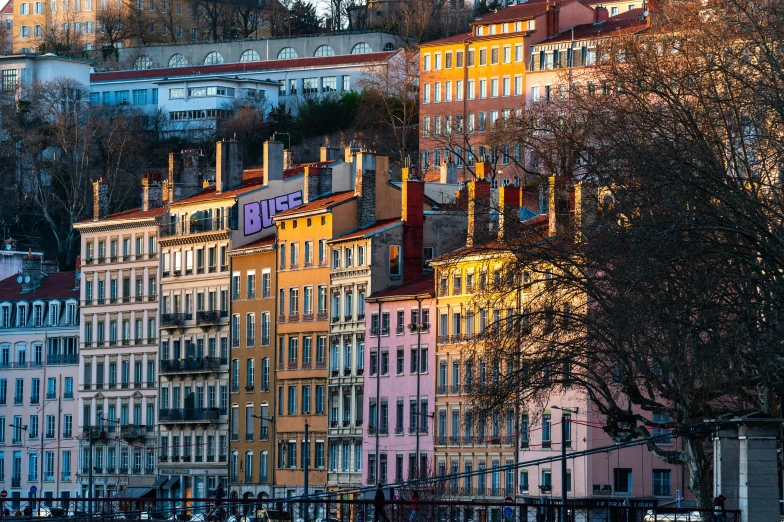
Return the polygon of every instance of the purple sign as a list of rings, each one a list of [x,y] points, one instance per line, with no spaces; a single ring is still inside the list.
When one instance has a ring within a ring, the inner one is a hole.
[[[302,191],[298,191],[261,201],[249,203],[244,205],[243,213],[244,217],[244,235],[246,236],[257,233],[274,225],[274,221],[273,216],[277,213],[290,209],[302,204]]]

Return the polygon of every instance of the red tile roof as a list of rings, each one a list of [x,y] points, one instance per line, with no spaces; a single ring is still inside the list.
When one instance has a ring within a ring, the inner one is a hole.
[[[548,6],[554,4],[559,7],[562,7],[575,1],[576,0],[553,0],[549,2],[542,0],[537,1],[530,1],[520,4],[504,8],[471,22],[472,25],[482,25],[492,23],[525,20],[532,19],[545,14]]]
[[[567,30],[560,33],[552,38],[542,41],[537,45],[547,45],[553,43],[576,40],[580,40],[604,37],[617,36],[622,34],[633,33],[647,29],[648,25],[647,21],[642,18],[643,9],[635,9],[618,16],[607,19],[605,22],[597,24],[586,24],[575,26],[573,30]]]
[[[348,190],[329,194],[316,199],[293,208],[286,211],[275,214],[275,218],[286,217],[290,215],[296,215],[304,213],[327,209],[337,206],[355,197],[355,190]]]
[[[41,278],[41,285],[34,292],[30,291],[25,293],[21,293],[21,286],[16,280],[18,275],[13,275],[1,281],[0,282],[0,300],[31,300],[36,299],[75,298],[79,298],[79,290],[76,286],[75,272],[59,272]]]
[[[13,15],[13,10],[14,4],[13,0],[9,0],[0,12],[0,14],[7,15]]]
[[[151,79],[156,78],[190,76],[204,74],[214,74],[237,73],[286,69],[354,65],[358,65],[385,62],[398,51],[361,54],[341,55],[326,57],[313,57],[284,60],[274,60],[214,65],[197,65],[184,67],[121,71],[94,73],[89,76],[91,82],[139,79]]]
[[[312,163],[307,163],[299,164],[284,170],[284,179],[303,174],[306,167],[315,167],[322,168],[328,166],[331,162],[314,162]],[[243,179],[250,179],[254,177],[262,177],[264,172],[264,168],[243,169]]]
[[[428,294],[430,297],[434,297],[434,278],[433,274],[426,274],[401,285],[386,289],[382,291],[373,294],[366,300],[400,297],[401,299],[413,296]]]
[[[263,177],[254,177],[250,178],[244,179],[240,187],[220,193],[216,193],[216,185],[212,184],[195,194],[174,202],[169,205],[173,207],[190,204],[198,202],[214,200],[235,197],[248,191],[257,189],[263,186]]]
[[[276,240],[276,236],[274,233],[264,237],[242,246],[232,249],[232,252],[236,252],[258,248],[260,247],[274,245]]]
[[[83,224],[96,223],[121,220],[133,220],[140,219],[151,218],[164,213],[168,210],[164,207],[159,207],[144,211],[139,208],[131,209],[111,214],[110,214],[105,218],[95,221],[91,218],[77,222],[77,224]]]
[[[341,241],[364,237],[372,234],[390,226],[396,223],[400,223],[402,219],[398,218],[391,218],[377,221],[369,226],[351,231],[336,237],[329,241],[330,242]]]

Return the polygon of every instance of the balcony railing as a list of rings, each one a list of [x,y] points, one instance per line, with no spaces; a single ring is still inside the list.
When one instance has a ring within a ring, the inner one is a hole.
[[[194,423],[208,423],[217,421],[219,417],[219,410],[216,408],[185,408],[181,409],[159,409],[159,419],[161,423],[179,423],[183,422]]]
[[[79,354],[58,354],[56,355],[51,355],[47,356],[47,365],[75,365],[79,364]]]
[[[142,425],[122,425],[121,428],[121,437],[130,439],[137,438],[142,438],[146,436],[146,426]]]
[[[12,483],[11,487],[14,488],[20,488],[21,486],[21,477],[12,477],[11,482]]]
[[[61,474],[61,480],[64,481],[70,481],[71,479],[71,472],[69,471],[63,471]]]
[[[165,360],[160,361],[160,374],[192,372],[208,372],[218,370],[222,361],[217,358],[212,358],[206,357],[203,359]]]
[[[220,311],[201,311],[197,312],[196,319],[197,325],[207,325],[216,324],[220,322],[221,315]]]
[[[166,313],[161,315],[161,327],[176,327],[183,326],[186,320],[192,320],[192,314],[180,313]]]
[[[228,217],[222,217],[220,218],[213,218],[195,219],[185,222],[171,223],[161,226],[160,233],[161,237],[167,237],[194,234],[198,233],[222,231],[229,229],[230,221]]]

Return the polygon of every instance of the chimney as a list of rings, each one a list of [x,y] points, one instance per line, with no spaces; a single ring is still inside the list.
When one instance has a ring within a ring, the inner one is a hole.
[[[320,162],[331,162],[340,160],[340,149],[337,147],[322,146],[320,149]]]
[[[456,165],[452,162],[450,157],[445,160],[440,166],[440,175],[439,182],[442,184],[456,184],[457,180]]]
[[[521,188],[507,185],[499,188],[499,206],[498,239],[502,240],[504,239],[508,240],[514,238],[520,231],[520,218]]]
[[[475,175],[476,179],[483,180],[490,180],[493,174],[492,169],[492,164],[483,158],[475,164]]]
[[[156,173],[144,173],[142,180],[142,203],[141,207],[142,211],[146,211],[161,207],[163,204],[163,192],[160,179],[160,175]]]
[[[28,292],[39,287],[42,275],[41,269],[42,263],[41,256],[33,255],[31,251],[29,251],[27,256],[23,257],[21,271],[22,283],[22,293]]]
[[[592,226],[595,221],[598,202],[598,193],[597,186],[591,181],[583,181],[575,184],[574,189],[574,220],[576,229],[580,232]]]
[[[332,192],[332,169],[327,167],[322,168],[311,166],[306,166],[304,170],[305,178],[303,189],[303,203],[307,203],[321,196],[328,194]]]
[[[559,27],[559,9],[555,3],[550,4],[548,1],[546,9],[546,22],[547,26],[546,28],[547,32],[546,37],[548,38],[552,37],[556,35],[560,32]]]
[[[283,181],[284,159],[284,151],[282,142],[274,141],[265,141],[263,145],[264,186],[268,185],[270,181],[276,180]]]
[[[169,153],[169,167],[168,178],[165,185],[164,196],[167,201],[171,202],[185,198],[201,190],[203,178],[203,164],[204,164],[202,151],[198,149],[183,150],[179,153]]]
[[[374,223],[376,219],[376,156],[374,152],[363,151],[356,154],[355,159],[356,177],[355,190],[355,194],[358,198],[357,207],[357,224],[360,229]]]
[[[106,218],[108,214],[109,200],[109,185],[101,178],[97,181],[93,182],[93,194],[94,198],[93,205],[93,221]]]
[[[16,240],[11,237],[8,237],[10,238],[4,240],[4,242],[5,250],[10,251],[15,251],[16,249],[17,240]]]
[[[608,8],[599,6],[595,8],[595,23],[598,24],[603,22],[607,20],[609,16]]]
[[[467,246],[472,246],[484,243],[490,239],[490,183],[481,178],[467,183],[468,209],[468,217]]]
[[[283,153],[283,169],[284,171],[290,168],[294,167],[294,157],[293,150],[285,149]]]
[[[347,163],[351,163],[353,155],[359,152],[364,149],[352,141],[349,146],[345,148],[344,157],[344,161]]]
[[[406,166],[401,169],[401,178],[403,181],[408,180],[420,180],[417,167],[415,166]]]
[[[216,193],[226,192],[237,188],[241,186],[243,181],[243,151],[238,141],[232,140],[222,140],[217,142],[216,155]]]
[[[573,188],[566,182],[552,175],[549,179],[549,226],[549,236],[561,235],[569,230],[572,222],[571,213],[571,198]]]
[[[423,269],[423,242],[424,182],[418,180],[402,179],[402,203],[403,237],[403,281],[407,282],[422,275]]]

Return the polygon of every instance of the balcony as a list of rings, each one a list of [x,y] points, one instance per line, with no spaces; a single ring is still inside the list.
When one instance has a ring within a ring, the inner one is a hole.
[[[440,435],[436,437],[436,445],[442,446],[446,445],[446,436],[442,435]]]
[[[58,354],[56,355],[51,355],[47,356],[47,364],[51,366],[56,365],[79,365],[79,354]]]
[[[71,479],[71,472],[69,471],[63,471],[61,474],[61,480],[64,481],[70,481]]]
[[[56,399],[56,393],[54,392],[47,392],[46,397],[47,400],[52,400]]]
[[[159,409],[159,421],[163,424],[201,424],[217,422],[219,417],[219,410],[216,408],[184,408],[180,409]]]
[[[202,326],[210,326],[219,324],[222,315],[220,311],[215,310],[211,311],[199,311],[196,315],[196,319],[197,325]]]
[[[144,438],[146,435],[146,426],[142,425],[124,425],[120,427],[120,434],[122,438],[129,439],[135,439]]]
[[[32,473],[28,474],[28,482],[37,482],[38,480],[37,473]]]
[[[180,313],[168,313],[164,314],[161,314],[161,328],[179,328],[184,326],[186,321],[192,319],[192,314]]]
[[[221,360],[217,358],[212,358],[206,357],[203,359],[165,360],[160,360],[160,374],[193,373],[207,373],[216,371],[220,369]]]
[[[228,217],[214,218],[192,219],[188,222],[169,223],[161,226],[160,233],[160,237],[166,237],[181,236],[209,232],[217,232],[224,231],[229,229],[230,221]]]
[[[21,486],[21,477],[12,477],[11,482],[12,483],[11,486],[13,488],[20,488]]]

